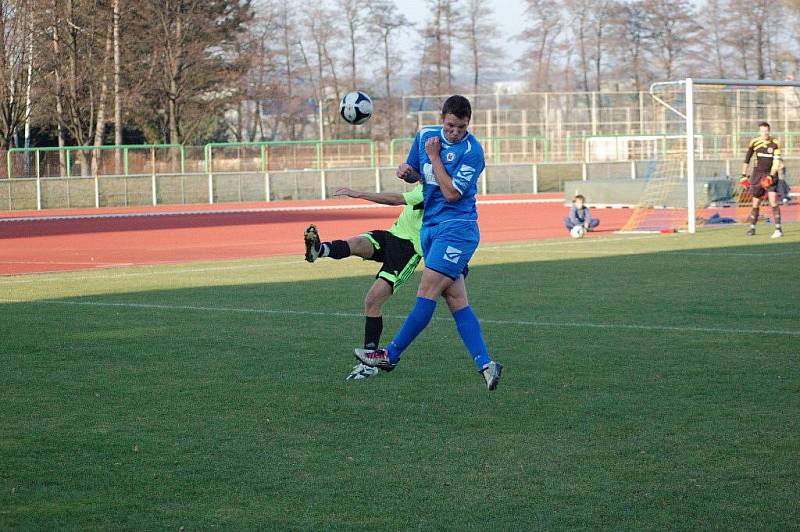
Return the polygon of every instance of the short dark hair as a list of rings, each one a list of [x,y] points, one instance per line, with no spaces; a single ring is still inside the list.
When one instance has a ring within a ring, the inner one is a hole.
[[[769,123],[765,121],[760,123],[759,124],[759,128],[761,127],[765,127],[769,129],[771,129],[771,127]]]
[[[443,118],[447,114],[452,114],[460,119],[471,119],[471,105],[469,101],[466,97],[459,95],[454,95],[447,98],[444,103],[442,109],[442,114]]]
[[[581,194],[579,194],[574,197],[573,201],[580,199],[580,200],[585,201],[585,197]]]

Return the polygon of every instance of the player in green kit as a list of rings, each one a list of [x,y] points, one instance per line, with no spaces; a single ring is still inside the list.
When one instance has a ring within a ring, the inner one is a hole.
[[[366,295],[364,304],[365,318],[364,349],[376,349],[380,344],[380,337],[383,329],[382,308],[393,292],[410,278],[422,258],[420,232],[423,214],[423,188],[420,183],[410,191],[402,194],[393,192],[374,193],[343,188],[336,191],[335,195],[352,197],[386,205],[405,205],[404,209],[389,230],[373,230],[348,239],[322,242],[316,225],[309,225],[304,234],[305,248],[305,260],[309,262],[325,257],[339,260],[351,256],[383,263]],[[348,380],[364,379],[375,374],[380,370],[358,363],[347,377]]]

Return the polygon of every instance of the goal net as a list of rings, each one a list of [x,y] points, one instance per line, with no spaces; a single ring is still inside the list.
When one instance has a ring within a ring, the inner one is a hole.
[[[669,232],[683,230],[694,233],[697,229],[745,221],[752,210],[752,195],[738,184],[745,156],[751,141],[759,135],[759,124],[767,121],[771,126],[771,135],[780,145],[785,178],[777,189],[783,223],[800,220],[800,212],[796,204],[800,199],[800,82],[792,81],[690,79],[657,83],[651,86],[652,109],[657,123],[663,130],[660,151],[656,156],[642,164],[637,192],[631,217],[623,228],[623,232]],[[761,205],[760,224],[772,224],[773,213],[765,194]],[[757,157],[753,156],[747,173],[751,174]]]

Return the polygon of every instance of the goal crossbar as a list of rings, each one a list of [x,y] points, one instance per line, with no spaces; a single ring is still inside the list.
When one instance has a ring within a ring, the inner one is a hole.
[[[677,114],[686,121],[686,131],[687,143],[686,155],[688,206],[688,233],[696,233],[696,207],[694,194],[695,180],[695,169],[694,158],[695,146],[694,123],[694,85],[709,86],[728,86],[763,87],[795,87],[800,88],[800,81],[790,80],[753,80],[731,79],[687,78],[683,80],[658,82],[651,84],[649,93],[654,100]],[[685,113],[683,113],[666,102],[658,96],[657,91],[662,88],[670,86],[683,86],[685,91]]]

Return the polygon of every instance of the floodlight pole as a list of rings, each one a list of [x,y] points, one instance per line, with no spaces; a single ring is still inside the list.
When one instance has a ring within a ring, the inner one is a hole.
[[[694,154],[695,150],[694,123],[694,105],[693,82],[692,78],[685,79],[685,88],[687,142],[687,169],[688,207],[688,232],[693,235],[696,230],[696,226],[695,179],[695,167]]]

